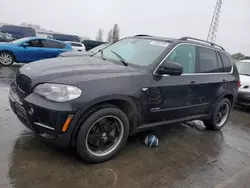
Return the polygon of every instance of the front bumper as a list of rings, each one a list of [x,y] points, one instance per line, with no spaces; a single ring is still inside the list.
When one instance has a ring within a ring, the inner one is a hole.
[[[37,95],[32,93],[22,100],[20,98],[18,95],[18,89],[14,82],[10,83],[9,99],[10,105],[13,111],[21,122],[28,128],[38,135],[43,139],[61,147],[68,147],[70,144],[75,123],[74,116],[76,113],[76,111],[72,110],[71,105],[66,103],[65,104],[61,103],[57,103],[49,101]],[[70,122],[66,131],[62,131],[67,118],[73,117]]]
[[[250,93],[246,92],[240,92],[239,91],[238,96],[236,103],[237,104],[241,105],[250,106]]]

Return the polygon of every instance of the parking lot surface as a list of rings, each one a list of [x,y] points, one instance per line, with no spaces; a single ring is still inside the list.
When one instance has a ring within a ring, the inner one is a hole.
[[[79,188],[109,187],[130,188],[136,187],[151,188],[181,187],[208,188],[212,187],[219,188],[250,187],[250,110],[244,109],[235,109],[232,114],[227,124],[221,131],[217,132],[209,131],[205,129],[202,123],[197,121],[185,124],[178,124],[157,128],[156,131],[160,143],[158,148],[152,148],[146,147],[143,143],[145,132],[130,138],[124,149],[113,159],[105,163],[93,165],[86,164],[78,159],[74,152],[67,150],[58,149],[52,146],[45,144],[31,132],[20,123],[11,110],[8,101],[8,91],[9,83],[14,77],[16,71],[19,67],[17,64],[10,67],[0,67],[0,125],[1,129],[0,134],[0,188],[66,188],[70,187]]]

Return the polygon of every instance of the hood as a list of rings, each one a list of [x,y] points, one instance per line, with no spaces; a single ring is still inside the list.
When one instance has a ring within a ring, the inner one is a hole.
[[[98,58],[94,57],[83,56],[81,57],[68,57],[56,58],[38,61],[31,63],[27,64],[20,68],[20,74],[25,74],[33,80],[39,80],[39,82],[53,81],[60,79],[61,81],[66,80],[70,77],[74,76],[88,77],[90,74],[93,79],[93,74],[96,78],[101,75],[105,77],[109,77],[108,75],[115,73],[115,74],[119,73],[120,74],[124,73],[125,74],[132,72],[138,72],[140,69],[129,66],[124,66],[121,62],[121,64],[111,62],[106,60],[102,60]]]
[[[239,91],[246,92],[250,92],[250,76],[242,75],[240,75],[240,81],[241,85],[239,89]]]
[[[80,51],[82,52],[78,51],[73,51],[69,52],[64,52],[59,55],[61,57],[72,57],[83,56],[91,54],[90,52],[86,51]]]

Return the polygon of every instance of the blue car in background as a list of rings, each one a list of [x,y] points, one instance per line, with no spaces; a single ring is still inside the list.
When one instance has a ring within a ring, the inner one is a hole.
[[[0,41],[0,63],[4,66],[9,66],[13,64],[14,62],[21,63],[27,63],[43,59],[52,58],[57,57],[60,53],[70,51],[72,51],[72,47],[68,44],[63,42],[51,39],[34,37],[30,37],[28,38],[24,38],[12,41],[13,42],[7,43],[1,43]]]

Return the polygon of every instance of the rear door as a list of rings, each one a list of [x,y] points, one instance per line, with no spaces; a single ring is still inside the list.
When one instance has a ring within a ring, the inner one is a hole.
[[[64,43],[56,42],[57,41],[43,39],[42,41],[43,47],[43,59],[51,58],[55,58],[56,57],[61,53],[65,51],[63,48],[65,47],[65,44]]]
[[[217,51],[211,48],[199,46],[198,49],[198,72],[200,76],[200,78],[198,81],[199,85],[199,89],[197,90],[199,97],[200,95],[200,100],[203,104],[207,104],[206,113],[212,112],[211,111],[213,103],[214,104],[215,104],[223,92],[225,92],[227,81],[227,73],[225,73],[224,67],[222,63],[221,59]]]

